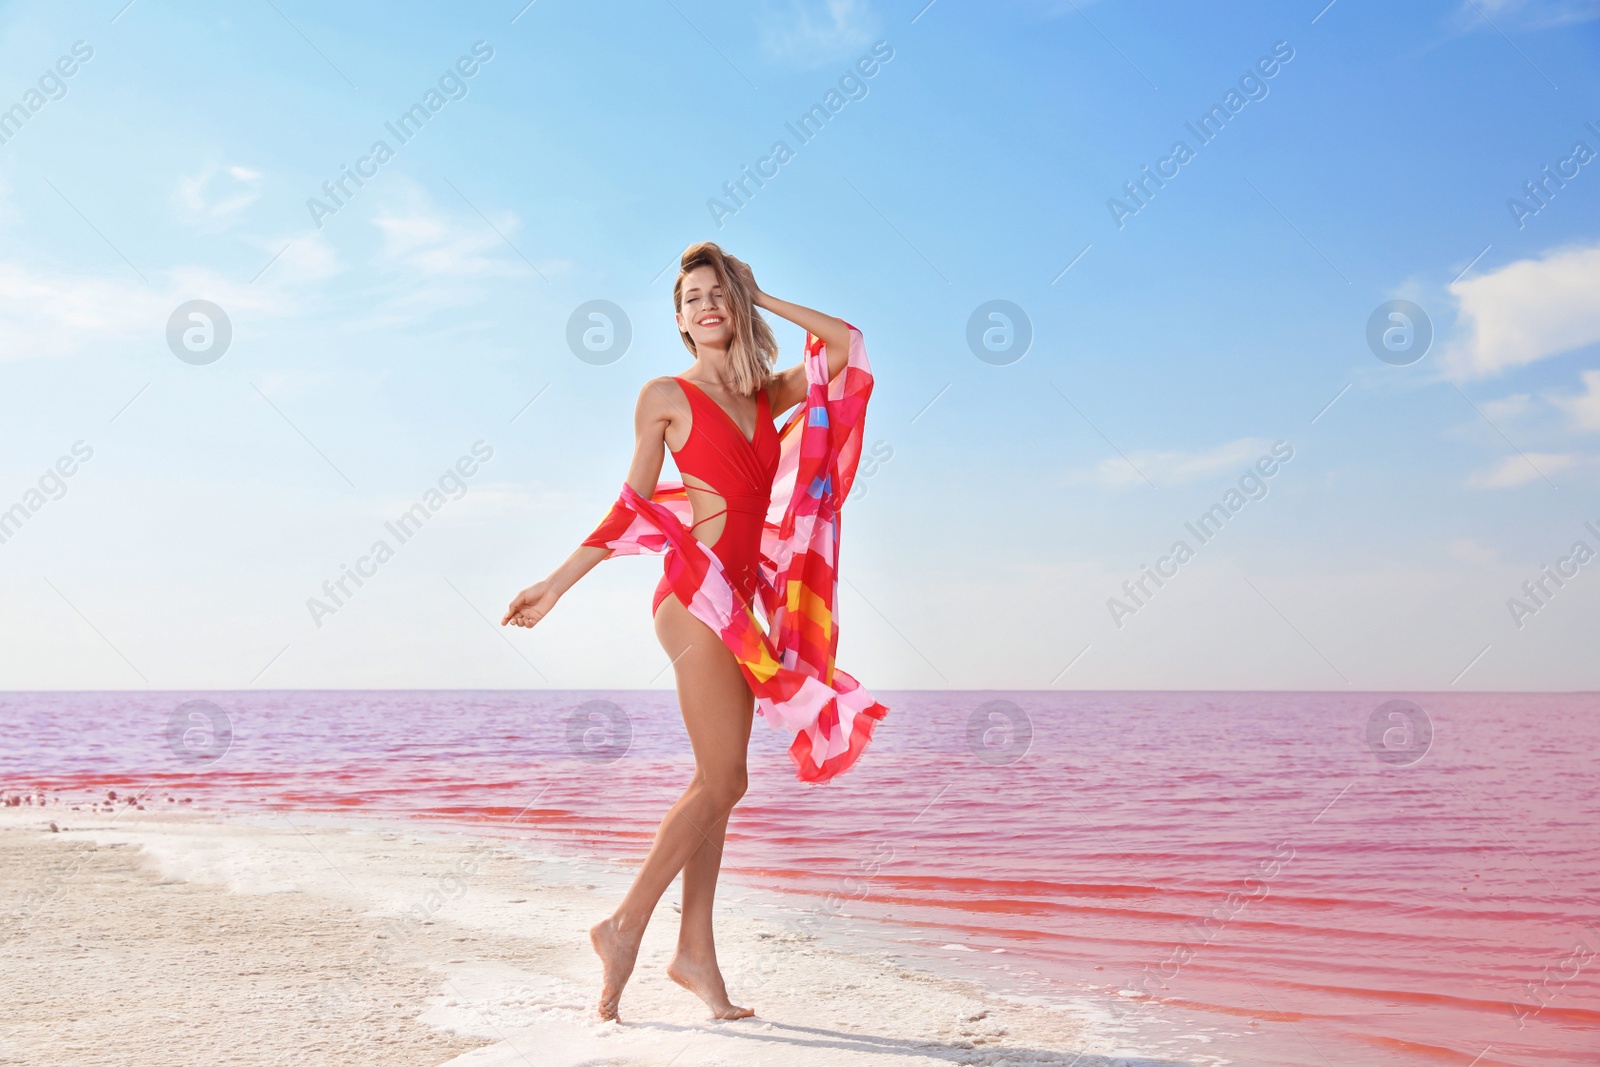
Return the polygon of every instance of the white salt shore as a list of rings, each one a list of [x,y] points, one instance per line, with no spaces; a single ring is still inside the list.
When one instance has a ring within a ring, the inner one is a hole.
[[[593,1013],[599,970],[585,932],[615,904],[628,872],[602,863],[563,859],[513,839],[302,816],[0,808],[0,1063],[35,1065],[401,1065],[469,1067],[592,1065],[968,1064],[1064,1067],[1170,1063],[1121,1046],[1127,1036],[1088,1008],[1041,1004],[918,968],[887,953],[828,946],[780,919],[742,887],[725,880],[718,901],[718,952],[733,999],[757,1009],[753,1019],[719,1023],[663,973],[676,933],[675,884],[662,899],[622,1002],[622,1023],[599,1022]]]

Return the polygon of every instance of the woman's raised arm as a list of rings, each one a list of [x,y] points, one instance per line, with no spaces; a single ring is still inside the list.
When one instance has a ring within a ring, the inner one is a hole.
[[[850,327],[843,320],[816,310],[771,296],[759,289],[749,265],[730,256],[728,260],[735,270],[741,273],[753,297],[754,304],[798,325],[824,342],[830,380],[839,374],[847,363],[850,343]],[[769,407],[774,415],[787,410],[805,399],[806,380],[803,362],[776,373],[768,386]]]

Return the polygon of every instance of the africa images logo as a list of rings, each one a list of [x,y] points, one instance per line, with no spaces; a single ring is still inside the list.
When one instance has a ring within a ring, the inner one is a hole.
[[[397,146],[406,144],[420,133],[433,116],[443,110],[448,102],[463,100],[469,93],[468,79],[473,78],[495,55],[493,47],[480,40],[472,45],[472,54],[462,56],[437,79],[436,87],[430,86],[423,95],[393,121],[383,125],[395,139]],[[323,183],[322,190],[326,198],[308,197],[306,205],[313,223],[320,230],[325,217],[337,214],[369,180],[378,176],[380,167],[396,156],[396,149],[381,137],[372,144],[367,154],[357,158],[353,167],[341,164],[340,175]]]

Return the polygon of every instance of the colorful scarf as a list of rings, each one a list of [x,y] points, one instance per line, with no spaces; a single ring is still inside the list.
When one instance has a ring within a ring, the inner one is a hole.
[[[804,364],[808,396],[780,430],[780,457],[762,538],[757,594],[770,625],[764,628],[752,604],[738,599],[716,554],[689,532],[693,511],[682,482],[661,482],[647,501],[625,482],[618,500],[587,543],[602,544],[615,555],[664,554],[664,571],[672,590],[694,616],[718,634],[734,655],[762,714],[773,728],[796,731],[789,752],[802,782],[824,783],[853,765],[872,737],[873,728],[888,710],[835,664],[838,634],[835,618],[840,506],[850,492],[861,450],[865,411],[874,384],[861,335],[852,325],[847,366],[830,381],[823,341],[807,333]]]

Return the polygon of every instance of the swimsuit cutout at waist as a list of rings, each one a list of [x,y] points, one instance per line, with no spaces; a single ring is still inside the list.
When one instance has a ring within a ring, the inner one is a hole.
[[[675,376],[691,406],[691,429],[682,447],[673,452],[680,474],[694,478],[724,500],[721,508],[695,521],[690,530],[715,517],[724,516],[724,524],[717,541],[707,546],[718,557],[737,595],[746,599],[754,598],[759,565],[761,537],[779,459],[779,444],[765,387],[757,393],[757,420],[753,437],[747,439],[727,411],[691,381]],[[671,590],[664,575],[651,602],[652,617]]]

